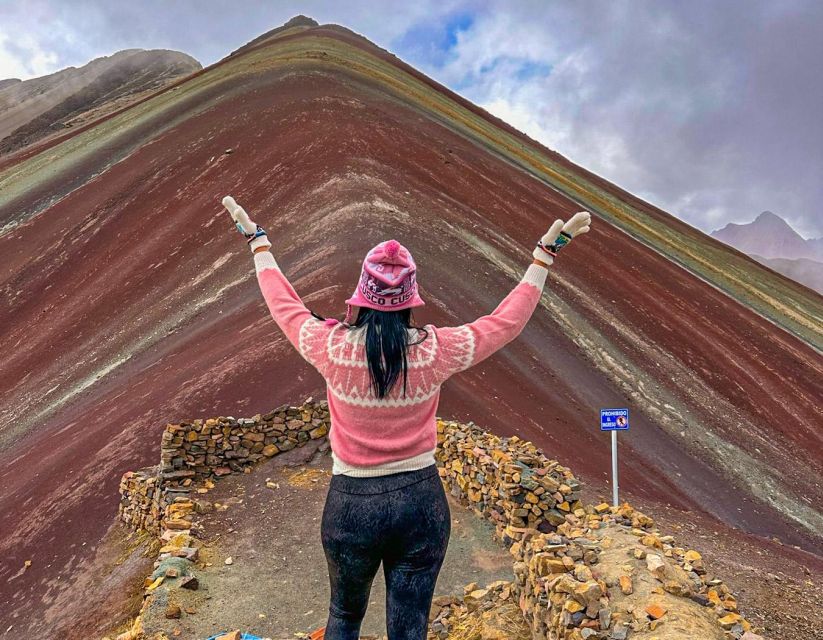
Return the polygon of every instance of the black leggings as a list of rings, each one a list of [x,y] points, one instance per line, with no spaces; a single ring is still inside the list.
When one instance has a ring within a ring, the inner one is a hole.
[[[446,495],[435,464],[422,469],[383,476],[360,478],[341,475],[332,476],[322,517],[321,538],[328,564],[331,594],[328,620],[325,635],[326,640],[358,640],[361,624],[366,611],[372,582],[382,560],[386,586],[386,619],[389,640],[426,640],[428,619],[436,581],[445,555],[451,528],[451,517]]]

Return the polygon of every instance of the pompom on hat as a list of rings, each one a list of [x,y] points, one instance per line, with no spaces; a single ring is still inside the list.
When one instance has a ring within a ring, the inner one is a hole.
[[[396,240],[392,239],[380,243],[371,249],[364,260],[361,274],[355,293],[346,301],[347,311],[344,323],[350,324],[353,314],[352,305],[387,311],[395,311],[425,305],[419,295],[416,279],[416,265],[408,249]]]

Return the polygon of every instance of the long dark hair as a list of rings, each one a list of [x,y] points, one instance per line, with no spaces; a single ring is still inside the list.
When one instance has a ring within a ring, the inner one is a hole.
[[[371,387],[376,397],[383,398],[389,394],[402,372],[403,378],[403,397],[406,397],[407,365],[407,347],[422,343],[428,336],[428,332],[425,328],[412,325],[412,308],[395,311],[384,311],[359,306],[356,320],[350,325],[349,330],[354,330],[366,326],[366,352],[371,381]],[[423,332],[423,336],[418,342],[407,343],[409,327]],[[312,312],[315,317],[325,320],[322,316]]]

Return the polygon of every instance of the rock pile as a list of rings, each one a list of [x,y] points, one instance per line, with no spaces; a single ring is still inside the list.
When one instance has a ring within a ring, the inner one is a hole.
[[[678,597],[687,598],[712,612],[727,638],[735,640],[757,640],[758,636],[753,633],[751,624],[739,613],[736,599],[723,581],[710,573],[705,567],[700,553],[677,546],[672,536],[662,535],[654,526],[654,520],[634,509],[627,503],[617,508],[610,508],[604,513],[598,526],[603,527],[612,523],[629,531],[640,542],[630,552],[635,559],[645,560],[647,569],[655,578],[659,584],[654,590],[658,593],[667,593]],[[652,612],[648,612],[650,618],[660,619]],[[632,624],[633,628],[643,625]],[[599,505],[601,510],[607,505]]]
[[[596,579],[591,567],[598,563],[598,549],[594,541],[584,538],[582,530],[545,534],[537,533],[511,545],[510,551],[514,557],[515,587],[522,612],[531,623],[533,638],[562,638],[572,640],[595,638],[613,638],[619,640],[620,634],[610,635],[610,630],[615,624],[609,607],[608,586],[601,580]]]
[[[531,633],[517,605],[512,585],[510,581],[496,581],[481,589],[475,582],[465,586],[463,599],[452,596],[441,596],[434,599],[430,615],[429,640],[531,640]]]
[[[551,534],[533,532],[509,547],[516,563],[514,589],[518,596],[521,609],[531,625],[534,639],[561,638],[565,640],[625,640],[635,633],[658,631],[666,622],[668,612],[663,599],[655,596],[664,594],[687,599],[710,610],[716,623],[714,636],[734,640],[758,638],[751,631],[751,625],[738,613],[736,600],[722,581],[706,572],[699,552],[676,547],[672,536],[661,536],[652,519],[626,504],[616,508],[603,504],[577,509]],[[612,531],[630,534],[637,542],[626,546],[626,552],[632,559],[646,562],[644,568],[658,583],[650,590],[650,599],[641,606],[622,597],[633,594],[634,584],[629,572],[615,576],[599,569],[601,554],[613,545]]]
[[[546,457],[530,442],[522,440],[516,436],[500,437],[485,431],[471,423],[463,424],[457,422],[437,420],[438,449],[436,455],[441,477],[452,494],[465,500],[477,514],[490,520],[496,527],[497,534],[507,545],[520,539],[526,533],[531,531],[550,532],[566,521],[567,514],[580,508],[579,494],[580,484],[569,469]]]

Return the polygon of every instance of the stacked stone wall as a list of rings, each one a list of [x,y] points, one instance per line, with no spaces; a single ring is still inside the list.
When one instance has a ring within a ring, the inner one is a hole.
[[[180,509],[173,505],[186,504],[192,487],[197,483],[233,473],[241,473],[260,461],[325,436],[329,429],[329,414],[327,401],[315,402],[308,397],[301,406],[283,405],[266,414],[259,414],[249,418],[219,417],[167,424],[161,436],[161,452],[159,465],[127,473],[122,476],[119,488],[121,499],[118,511],[120,519],[133,529],[143,529],[157,534],[164,528],[185,528],[180,520]]]
[[[129,471],[122,476],[119,489],[121,497],[119,508],[119,518],[134,530],[144,529],[155,532],[164,510],[162,503],[163,493],[161,480],[158,466],[136,471]]]
[[[283,405],[266,414],[258,414],[251,418],[219,417],[167,425],[161,439],[161,451],[160,472],[164,483],[188,487],[193,481],[240,472],[261,460],[302,445],[310,440],[325,436],[329,429],[329,413],[326,401],[315,403],[309,398],[300,406]]]
[[[488,519],[495,525],[498,537],[509,545],[530,531],[550,532],[566,521],[566,515],[580,507],[579,494],[581,485],[569,469],[548,458],[531,443],[516,436],[500,437],[483,430],[472,423],[438,420],[438,447],[436,455],[441,477],[453,495],[459,497],[479,515]]]
[[[682,570],[678,581],[657,564],[649,569],[660,581],[659,589],[714,608],[727,639],[754,638],[748,623],[737,612],[735,600],[723,583],[704,572],[699,554],[675,547],[671,538],[659,535],[648,517],[630,507],[584,506],[580,500],[581,484],[569,469],[546,457],[535,445],[516,436],[499,437],[472,424],[438,419],[436,461],[444,486],[453,496],[493,524],[497,538],[508,547],[513,559],[513,583],[500,582],[495,588],[469,589],[465,602],[447,605],[432,617],[431,638],[448,638],[450,617],[459,609],[493,606],[504,598],[516,603],[536,640],[625,640],[630,633],[655,629],[660,623],[655,609],[630,618],[612,606],[612,594],[625,587],[622,581],[611,583],[597,577],[595,566],[607,541],[596,533],[605,527],[619,525],[638,537],[638,547],[631,550],[635,558],[646,558],[646,547],[652,562],[667,556]],[[155,532],[167,545],[162,556],[175,555],[190,558],[196,550],[196,502],[190,492],[220,476],[246,472],[255,463],[327,435],[329,428],[328,404],[307,399],[301,406],[284,405],[271,412],[249,418],[220,417],[168,424],[161,435],[161,461],[157,466],[126,473],[121,480],[119,517],[130,527]],[[186,538],[180,549],[169,550],[168,541]]]

